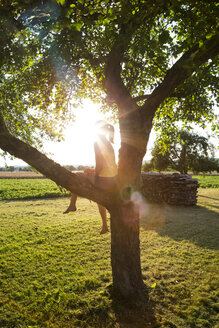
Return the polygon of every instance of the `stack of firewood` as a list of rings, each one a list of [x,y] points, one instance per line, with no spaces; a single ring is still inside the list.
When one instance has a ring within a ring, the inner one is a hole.
[[[142,173],[142,178],[143,182],[142,191],[143,196],[150,201],[161,203],[165,203],[173,205],[196,205],[197,201],[197,190],[199,185],[197,179],[193,179],[190,175],[184,175],[176,173],[171,174],[155,173]]]

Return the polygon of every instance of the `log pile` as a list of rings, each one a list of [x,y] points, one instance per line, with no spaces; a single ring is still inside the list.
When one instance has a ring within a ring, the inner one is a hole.
[[[142,178],[143,182],[142,193],[147,200],[156,202],[160,203],[164,203],[172,205],[196,205],[197,201],[197,190],[199,185],[197,180],[188,175],[184,175],[176,173],[171,174],[155,173],[142,173]]]

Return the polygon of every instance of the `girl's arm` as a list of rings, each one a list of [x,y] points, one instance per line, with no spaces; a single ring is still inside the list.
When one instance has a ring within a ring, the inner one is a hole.
[[[94,144],[95,159],[96,163],[95,171],[98,176],[101,171],[103,166],[103,162],[102,155],[98,146],[96,142]]]

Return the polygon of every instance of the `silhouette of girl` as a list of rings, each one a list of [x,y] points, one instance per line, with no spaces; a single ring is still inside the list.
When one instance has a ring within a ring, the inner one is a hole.
[[[115,160],[115,155],[114,150],[112,145],[114,142],[114,127],[106,122],[102,120],[96,123],[97,129],[97,139],[94,144],[95,159],[96,165],[94,170],[90,169],[85,169],[83,174],[98,188],[102,190],[107,191],[113,192],[116,187],[116,182],[117,168]],[[102,220],[102,228],[100,234],[103,234],[109,231],[107,223],[107,219],[106,208],[98,203],[98,207]],[[70,205],[64,213],[64,214],[68,213],[72,211],[76,211],[76,205],[77,195],[73,194],[72,193]]]

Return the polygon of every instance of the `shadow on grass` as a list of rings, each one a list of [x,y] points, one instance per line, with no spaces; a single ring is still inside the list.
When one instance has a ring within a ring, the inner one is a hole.
[[[90,306],[88,311],[83,311],[77,315],[77,319],[87,324],[88,325],[80,325],[80,327],[105,328],[157,328],[159,327],[156,320],[155,315],[155,303],[149,299],[148,295],[148,291],[146,287],[140,301],[136,301],[130,298],[128,301],[121,298],[113,293],[113,288],[112,283],[106,287],[104,295],[106,297],[110,300],[110,303],[104,307],[103,303],[96,304],[94,307]]]
[[[219,249],[218,229],[219,227],[218,212],[206,208],[201,206],[169,206],[164,204],[160,205],[152,203],[147,207],[149,207],[147,215],[141,219],[141,227],[145,230],[155,230],[162,236],[168,236],[177,241],[187,240],[201,247],[212,249]],[[215,208],[215,204],[210,206]]]
[[[116,321],[120,328],[150,328],[157,327],[157,322],[154,313],[154,309],[155,305],[153,301],[148,298],[148,292],[146,286],[145,288],[144,295],[141,302],[135,302],[130,299],[130,302],[122,300],[119,298],[113,295],[112,290],[112,285],[109,291],[111,295],[112,301],[112,307],[116,317]]]
[[[219,199],[211,197],[204,195],[199,195],[200,199],[203,198],[204,198],[205,202],[209,200],[211,207],[216,208],[214,209],[219,209]],[[214,201],[218,202],[217,203],[216,205]]]
[[[211,197],[204,195],[199,195],[199,197],[207,198],[210,199],[218,201],[218,199],[216,198]]]

